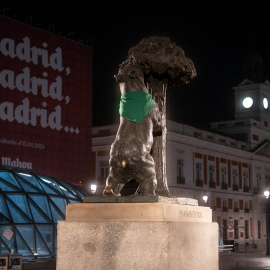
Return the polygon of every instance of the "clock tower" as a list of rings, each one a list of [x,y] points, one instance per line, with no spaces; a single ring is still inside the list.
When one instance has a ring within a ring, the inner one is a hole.
[[[261,57],[259,53],[255,50],[252,47],[247,53],[243,63],[243,73],[244,79],[238,86],[233,88],[235,92],[235,119],[252,119],[260,121],[266,119],[267,121],[270,120],[270,112],[269,108],[270,96],[270,85],[268,81],[263,82],[263,62]]]
[[[243,80],[237,87],[234,87],[235,95],[235,119],[252,119],[260,121],[266,120],[269,121],[270,119],[270,111],[269,107],[270,99],[270,84],[267,79],[264,83],[254,83],[248,79]]]
[[[243,80],[238,86],[234,87],[235,103],[235,120],[211,123],[211,128],[239,139],[250,143],[250,150],[253,151],[260,148],[264,144],[270,141],[270,85],[269,81],[263,78],[263,63],[260,54],[252,48],[247,53],[243,63]]]

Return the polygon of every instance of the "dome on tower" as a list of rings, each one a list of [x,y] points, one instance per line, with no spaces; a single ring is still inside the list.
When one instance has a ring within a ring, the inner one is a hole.
[[[249,50],[248,50],[245,56],[245,61],[243,62],[248,63],[259,63],[263,64],[263,61],[261,55],[257,50],[251,49]]]
[[[256,50],[251,44],[250,47],[246,52],[243,62],[243,73],[244,79],[246,79],[250,80],[255,83],[262,82],[264,78],[263,77],[263,61],[261,55],[258,50]]]

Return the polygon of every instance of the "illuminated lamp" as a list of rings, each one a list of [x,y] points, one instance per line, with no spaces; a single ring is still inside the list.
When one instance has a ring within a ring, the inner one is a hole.
[[[267,189],[264,191],[264,195],[267,200],[266,205],[266,232],[267,236],[266,243],[266,255],[270,255],[270,219],[269,221],[270,214],[269,209],[270,211],[269,206],[269,193],[270,195],[269,189]]]
[[[204,203],[207,203],[208,197],[205,193],[203,197],[202,196]]]
[[[253,99],[251,97],[247,97],[243,100],[243,104],[244,108],[250,108],[253,104]]]
[[[263,105],[264,109],[267,109],[268,107],[268,100],[269,99],[265,98],[263,100]]]
[[[91,192],[94,193],[95,193],[97,189],[97,185],[95,184],[91,184],[90,188],[91,186]]]

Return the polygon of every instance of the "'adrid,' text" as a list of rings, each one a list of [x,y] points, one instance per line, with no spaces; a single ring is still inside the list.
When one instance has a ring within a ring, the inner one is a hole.
[[[0,70],[0,88],[9,90],[10,91],[17,91],[36,96],[40,95],[46,99],[50,98],[54,101],[54,105],[48,100],[37,107],[31,106],[31,102],[29,98],[25,97],[20,103],[11,101],[1,101],[0,106],[0,120],[12,122],[17,122],[21,124],[36,126],[40,125],[43,129],[48,127],[54,130],[60,131],[63,127],[61,123],[62,111],[60,104],[55,106],[55,102],[63,102],[67,105],[70,101],[69,96],[63,96],[62,89],[62,77],[59,75],[54,78],[49,77],[52,72],[49,73],[45,71],[37,76],[33,76],[29,67],[25,66],[19,73],[8,69],[4,70]],[[53,51],[49,50],[48,44],[44,42],[41,47],[31,46],[30,39],[26,35],[20,43],[16,44],[15,40],[8,38],[4,38],[0,40],[0,52],[3,55],[12,59],[16,58],[23,62],[41,66],[47,69],[52,69],[55,71],[67,76],[71,73],[69,67],[64,68],[62,61],[62,50],[59,46]],[[36,68],[35,71],[40,69]]]

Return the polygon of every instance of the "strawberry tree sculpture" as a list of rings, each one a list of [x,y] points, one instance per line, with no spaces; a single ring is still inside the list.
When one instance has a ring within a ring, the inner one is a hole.
[[[173,197],[168,188],[166,173],[166,92],[168,88],[175,87],[180,87],[189,83],[196,75],[196,70],[191,59],[187,58],[182,48],[171,42],[170,38],[161,36],[151,36],[141,40],[138,44],[129,50],[127,59],[124,63],[132,62],[132,64],[139,64],[144,72],[145,80],[148,90],[152,97],[158,105],[159,111],[162,115],[163,127],[161,132],[154,134],[154,140],[151,153],[154,159],[157,179],[157,183],[156,194],[160,196]]]

